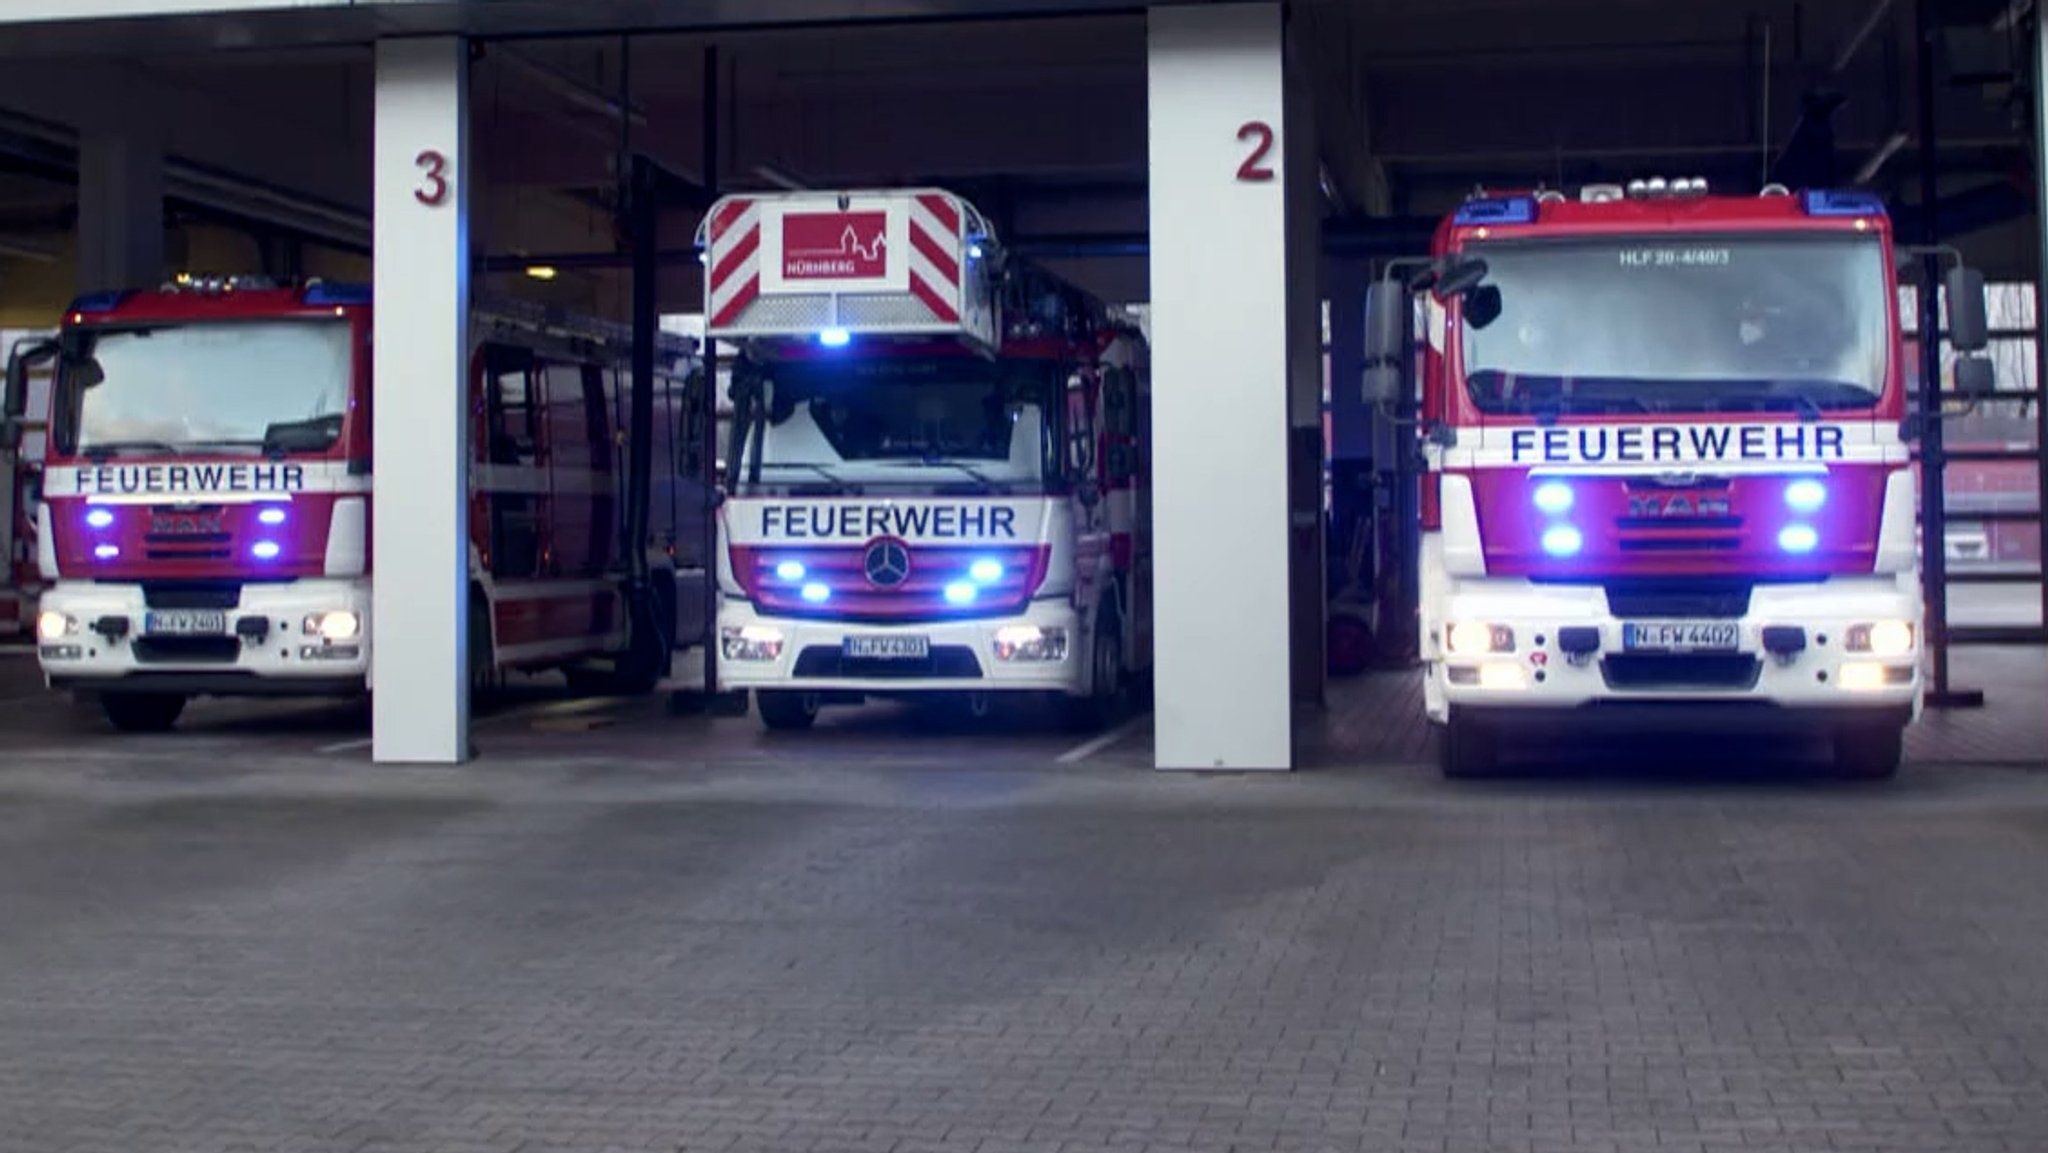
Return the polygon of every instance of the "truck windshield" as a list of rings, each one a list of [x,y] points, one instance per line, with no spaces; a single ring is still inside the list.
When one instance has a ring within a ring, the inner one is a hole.
[[[66,450],[84,454],[234,452],[279,454],[323,451],[339,437],[348,402],[350,374],[349,327],[345,321],[324,319],[220,322],[104,331],[89,338],[83,355],[63,368],[59,436]]]
[[[1465,325],[1462,348],[1468,392],[1483,412],[1550,414],[1792,411],[1804,414],[1872,406],[1884,390],[1890,353],[1887,276],[1876,237],[1790,237],[1710,235],[1497,242],[1468,246],[1489,265],[1485,284],[1499,292],[1500,315],[1485,326]]]
[[[1049,366],[1008,364],[961,357],[855,359],[751,365],[743,374],[761,389],[760,420],[750,423],[741,456],[744,478],[762,485],[846,488],[895,485],[1010,492],[1042,487],[1058,457],[1047,414],[1055,376]]]

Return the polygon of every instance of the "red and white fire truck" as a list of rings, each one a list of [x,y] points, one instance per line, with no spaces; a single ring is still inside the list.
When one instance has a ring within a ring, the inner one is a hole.
[[[39,500],[48,403],[48,374],[36,374],[23,381],[23,418],[0,427],[0,636],[25,636],[32,630],[42,581],[35,562],[36,508]]]
[[[1430,266],[1407,285],[1377,285],[1369,309],[1368,394],[1388,394],[1407,349],[1407,287],[1423,287],[1421,623],[1428,717],[1441,727],[1442,766],[1453,776],[1491,769],[1502,732],[1551,727],[1577,733],[1604,720],[1650,732],[1783,728],[1831,735],[1839,768],[1854,775],[1887,776],[1897,769],[1903,729],[1919,712],[1922,607],[1906,388],[1915,367],[1901,358],[1894,240],[1882,202],[1868,193],[1768,189],[1760,196],[1709,196],[1702,180],[1591,187],[1572,199],[1555,192],[1471,198],[1439,227]],[[1983,347],[1983,281],[1962,268],[1949,274],[1951,323],[1958,352]],[[1958,387],[1980,390],[1988,363],[1971,359]]]
[[[720,528],[719,678],[723,688],[754,691],[764,724],[778,729],[809,726],[821,705],[879,696],[944,695],[982,711],[999,692],[1063,696],[1077,719],[1100,724],[1118,713],[1151,666],[1148,362],[1143,337],[1099,302],[1021,262],[1006,262],[986,222],[968,202],[940,190],[916,189],[734,196],[715,204],[698,236],[708,268],[707,337],[732,347],[735,410]]]
[[[74,303],[54,344],[12,359],[10,395],[32,358],[55,359],[55,387],[36,550],[45,589],[37,622],[41,666],[51,687],[96,693],[110,721],[125,731],[169,728],[192,696],[358,693],[371,686],[371,299],[366,289],[317,281],[284,287],[259,278],[183,277],[159,290],[97,294]],[[686,428],[696,404],[695,343],[666,339],[658,361],[649,534],[637,551],[625,537],[623,464],[631,340],[622,328],[508,304],[478,309],[471,322],[471,675],[480,690],[506,670],[561,669],[594,687],[644,691],[666,672],[678,614],[695,602],[676,585],[702,579],[704,476]]]

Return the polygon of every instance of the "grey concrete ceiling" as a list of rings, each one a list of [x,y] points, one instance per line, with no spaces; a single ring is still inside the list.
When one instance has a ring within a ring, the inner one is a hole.
[[[979,5],[933,0],[472,1],[468,3],[367,4],[222,20],[100,23],[97,36],[51,26],[7,30],[0,52],[24,56],[0,72],[0,107],[33,118],[17,132],[119,123],[145,109],[182,162],[319,205],[324,218],[360,214],[369,203],[370,35],[396,27],[519,35],[486,43],[475,73],[476,157],[485,187],[476,234],[492,254],[604,252],[616,247],[608,212],[622,142],[652,155],[685,181],[702,178],[706,49],[718,51],[722,182],[727,188],[939,181],[968,193],[1014,238],[1105,238],[1101,256],[1070,266],[1113,295],[1143,295],[1143,263],[1115,246],[1142,237],[1145,215],[1144,17],[1125,6],[1079,0],[1015,0]],[[1801,117],[1819,92],[1846,99],[1831,121],[1838,182],[1886,151],[1872,185],[1905,201],[1915,198],[1912,4],[1857,0],[1299,0],[1291,7],[1314,100],[1333,216],[1418,216],[1446,210],[1475,185],[1531,185],[1660,172],[1705,174],[1724,187],[1752,187],[1812,125]],[[1938,59],[1943,193],[2032,198],[2025,65],[2029,1],[1956,0]],[[2029,219],[1981,232],[1979,244],[2014,272],[2034,262]],[[617,273],[584,268],[548,290],[623,299]],[[664,245],[687,246],[696,211],[680,201],[664,222]],[[670,308],[691,306],[697,271],[677,266],[663,287]],[[631,36],[533,37],[580,20],[584,29],[665,29]],[[1031,18],[958,22],[970,10],[1032,13]],[[868,23],[826,28],[808,22],[851,11]]]

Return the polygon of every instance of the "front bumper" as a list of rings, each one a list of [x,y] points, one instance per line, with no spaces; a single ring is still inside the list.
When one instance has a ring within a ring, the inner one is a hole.
[[[225,610],[229,634],[199,637],[156,637],[145,632],[149,605],[137,584],[61,583],[43,593],[39,610],[71,618],[73,627],[63,638],[38,637],[39,660],[49,686],[60,689],[153,691],[203,695],[323,695],[358,692],[367,687],[371,631],[368,581],[303,580],[286,583],[244,585],[235,607]],[[357,637],[331,642],[303,631],[305,617],[337,611],[353,612],[361,624]],[[126,635],[109,635],[108,623],[125,621]]]
[[[1603,587],[1540,584],[1518,579],[1481,578],[1456,581],[1425,618],[1425,706],[1430,720],[1443,724],[1454,713],[1569,725],[1597,721],[1644,728],[1817,728],[1890,715],[1905,723],[1917,718],[1921,699],[1921,607],[1916,584],[1907,579],[1855,578],[1799,585],[1757,585],[1745,614],[1736,619],[1736,648],[1732,653],[1646,654],[1625,651],[1622,619],[1613,612]],[[1906,621],[1914,624],[1914,647],[1902,655],[1882,657],[1845,651],[1850,627],[1879,621]],[[1446,628],[1457,620],[1500,625],[1513,633],[1512,649],[1471,657],[1447,652]],[[1785,655],[1765,650],[1765,628],[1800,629],[1806,647]],[[1582,638],[1597,631],[1598,650],[1576,656],[1566,653],[1561,629]]]
[[[718,620],[719,678],[722,688],[839,692],[878,696],[932,692],[1053,692],[1072,695],[1084,692],[1086,662],[1079,616],[1066,600],[1035,601],[1018,615],[996,618],[889,624],[763,616],[747,601],[729,599],[722,602]],[[995,647],[999,630],[1019,626],[1065,630],[1065,654],[1058,660],[998,660]],[[842,655],[847,636],[925,637],[931,654],[928,659],[847,661]],[[758,635],[764,628],[780,634],[780,650],[773,659],[732,659],[724,641],[729,630],[748,630]]]

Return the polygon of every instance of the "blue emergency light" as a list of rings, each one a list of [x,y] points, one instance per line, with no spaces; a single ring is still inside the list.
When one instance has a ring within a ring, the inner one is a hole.
[[[1882,198],[1871,192],[1860,190],[1807,190],[1802,195],[1802,205],[1807,215],[1830,217],[1882,216],[1887,212]]]
[[[109,312],[117,308],[128,295],[126,291],[107,291],[82,295],[73,301],[68,311],[75,313],[95,314]]]
[[[1537,219],[1537,202],[1532,196],[1477,199],[1468,201],[1459,207],[1452,219],[1455,226],[1531,224]]]
[[[317,281],[307,285],[302,298],[304,304],[316,307],[358,305],[369,305],[372,300],[372,291],[368,285],[335,283],[323,281]]]

